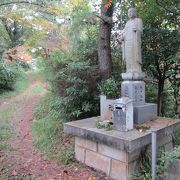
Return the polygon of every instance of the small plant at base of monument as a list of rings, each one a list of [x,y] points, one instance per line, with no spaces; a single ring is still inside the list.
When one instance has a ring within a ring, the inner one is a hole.
[[[109,131],[113,130],[113,123],[111,121],[107,121],[101,122],[103,121],[97,121],[96,123],[96,127],[99,129],[107,129],[105,130]]]
[[[106,98],[110,98],[113,99],[118,97],[119,95],[119,83],[116,82],[114,78],[110,78],[106,80],[101,82],[98,86],[99,92],[100,90],[101,95],[104,95],[108,97]]]

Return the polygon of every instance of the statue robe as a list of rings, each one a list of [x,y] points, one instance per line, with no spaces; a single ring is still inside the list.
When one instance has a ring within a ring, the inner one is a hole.
[[[123,59],[125,60],[126,64],[126,72],[142,72],[141,67],[142,62],[141,51],[141,36],[143,29],[142,20],[139,18],[129,19],[123,31],[123,44],[122,42]]]

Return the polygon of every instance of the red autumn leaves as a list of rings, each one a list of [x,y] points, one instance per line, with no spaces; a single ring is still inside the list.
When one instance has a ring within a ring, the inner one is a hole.
[[[112,6],[113,2],[113,0],[108,0],[108,1],[104,6],[104,8],[108,9],[109,8]]]

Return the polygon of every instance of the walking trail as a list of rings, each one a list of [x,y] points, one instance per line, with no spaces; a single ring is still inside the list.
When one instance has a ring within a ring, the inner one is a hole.
[[[33,111],[35,107],[41,98],[46,92],[46,86],[44,83],[36,81],[31,79],[30,86],[22,93],[12,98],[11,98],[0,104],[0,110],[2,111],[3,109],[10,108],[13,113],[9,121],[9,123],[13,128],[14,133],[12,137],[9,141],[11,147],[10,151],[0,151],[0,176],[0,180],[6,179],[33,180],[62,180],[66,179],[71,180],[100,180],[109,179],[103,173],[95,171],[91,168],[84,165],[78,163],[74,163],[68,166],[62,164],[58,164],[52,160],[47,160],[33,145],[33,141],[31,132],[31,128],[33,120]],[[1,167],[6,167],[3,170]],[[2,174],[5,172],[6,176]],[[1,116],[0,118],[0,124],[1,122]]]

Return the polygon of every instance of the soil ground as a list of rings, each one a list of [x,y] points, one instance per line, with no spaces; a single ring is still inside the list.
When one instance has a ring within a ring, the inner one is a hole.
[[[52,160],[48,160],[35,148],[33,144],[33,140],[31,132],[31,127],[33,119],[33,111],[36,105],[47,90],[46,89],[46,84],[35,80],[30,78],[30,84],[28,88],[22,93],[16,96],[6,100],[0,104],[0,110],[2,111],[8,108],[10,108],[9,112],[13,115],[8,119],[8,124],[12,127],[13,131],[13,135],[8,141],[10,148],[5,150],[0,150],[0,180],[12,179],[25,180],[65,180],[63,179],[72,180],[99,180],[110,179],[104,174],[100,172],[96,171],[91,168],[86,166],[79,163],[74,163],[68,166],[63,164],[58,164]],[[0,124],[2,119],[0,118]]]

